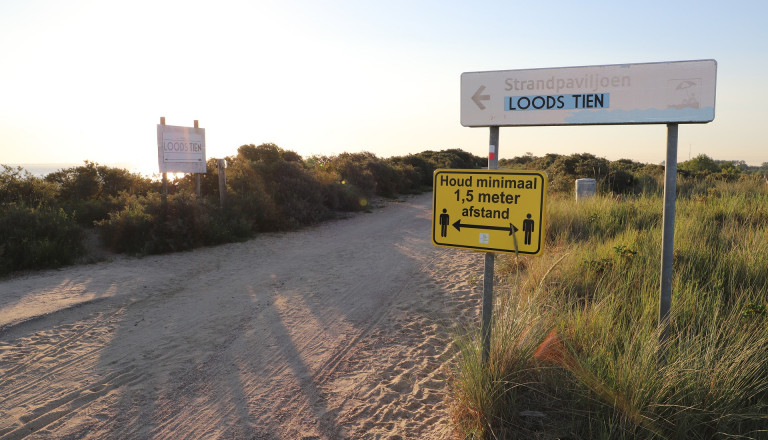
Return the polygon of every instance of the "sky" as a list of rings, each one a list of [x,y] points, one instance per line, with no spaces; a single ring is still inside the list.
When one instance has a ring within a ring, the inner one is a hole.
[[[240,145],[271,142],[305,157],[369,151],[382,158],[457,147],[483,157],[488,154],[489,129],[463,127],[460,123],[460,76],[466,72],[710,59],[717,60],[716,108],[714,122],[679,126],[678,161],[702,154],[721,160],[743,160],[754,166],[768,161],[768,145],[762,132],[768,100],[768,25],[768,3],[753,1],[559,1],[536,1],[306,0],[208,1],[0,0],[0,164],[95,162],[110,165],[123,165],[142,172],[157,172],[157,125],[163,116],[169,125],[192,126],[195,119],[205,130],[207,159],[234,155]],[[660,163],[665,159],[667,130],[665,125],[505,127],[500,129],[499,158],[525,155],[589,153],[612,160],[626,158],[645,163]]]

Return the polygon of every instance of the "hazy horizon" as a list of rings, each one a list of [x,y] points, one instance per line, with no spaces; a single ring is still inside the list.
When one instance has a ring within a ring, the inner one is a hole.
[[[89,159],[85,159],[80,162],[44,163],[4,163],[0,162],[0,165],[5,165],[13,167],[20,167],[28,171],[33,175],[39,177],[43,177],[48,174],[59,170],[73,167],[82,166]],[[118,163],[104,163],[92,161],[100,165],[116,168],[121,168],[133,173],[138,173],[142,175],[151,177],[160,175],[155,165],[154,169],[142,168],[140,163],[128,163],[124,162]],[[663,161],[657,162],[651,162],[635,161],[644,164],[650,164],[663,165]],[[713,159],[717,161],[739,161],[743,159]],[[752,164],[745,161],[746,165],[758,167],[764,163]],[[502,160],[524,155],[525,153],[514,156],[501,158]],[[686,157],[680,161],[683,162],[696,156],[692,156],[690,158]],[[312,156],[301,156],[305,159]],[[417,154],[427,150],[422,151],[410,154]],[[377,157],[386,158],[382,156],[376,155]],[[349,153],[358,153],[356,152],[346,152]],[[536,155],[540,157],[544,155]],[[177,173],[181,175],[185,173]],[[607,159],[613,161],[615,160]]]

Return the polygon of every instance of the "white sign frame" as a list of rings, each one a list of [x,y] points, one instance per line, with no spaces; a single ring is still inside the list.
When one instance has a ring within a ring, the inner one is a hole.
[[[206,173],[205,128],[186,127],[157,124],[158,160],[160,173],[174,172],[187,173]]]
[[[461,125],[469,127],[646,124],[691,123],[706,123],[714,120],[717,62],[713,59],[701,60],[666,62],[479,72],[466,72],[461,75]]]

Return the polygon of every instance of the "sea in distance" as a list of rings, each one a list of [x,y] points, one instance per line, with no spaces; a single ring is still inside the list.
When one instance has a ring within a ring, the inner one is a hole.
[[[46,163],[24,164],[10,164],[0,163],[2,165],[6,165],[15,168],[20,167],[36,177],[44,177],[51,173],[70,168],[84,165],[84,163]],[[113,164],[97,164],[100,165],[105,165],[111,167],[125,169],[132,173],[138,173],[147,177],[153,177],[159,174],[156,169],[155,171],[142,169],[135,164],[127,163],[117,163]]]

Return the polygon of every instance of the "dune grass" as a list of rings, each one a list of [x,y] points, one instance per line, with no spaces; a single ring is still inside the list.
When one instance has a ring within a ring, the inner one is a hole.
[[[663,361],[659,359],[658,318],[662,201],[658,194],[624,198],[598,197],[579,204],[565,196],[550,198],[546,253],[538,258],[506,256],[497,259],[496,270],[505,279],[496,289],[491,356],[487,366],[481,364],[478,328],[456,338],[460,354],[450,376],[454,420],[463,438],[514,439],[768,439],[768,189],[739,183],[712,182],[687,189],[677,202],[671,330]]]

